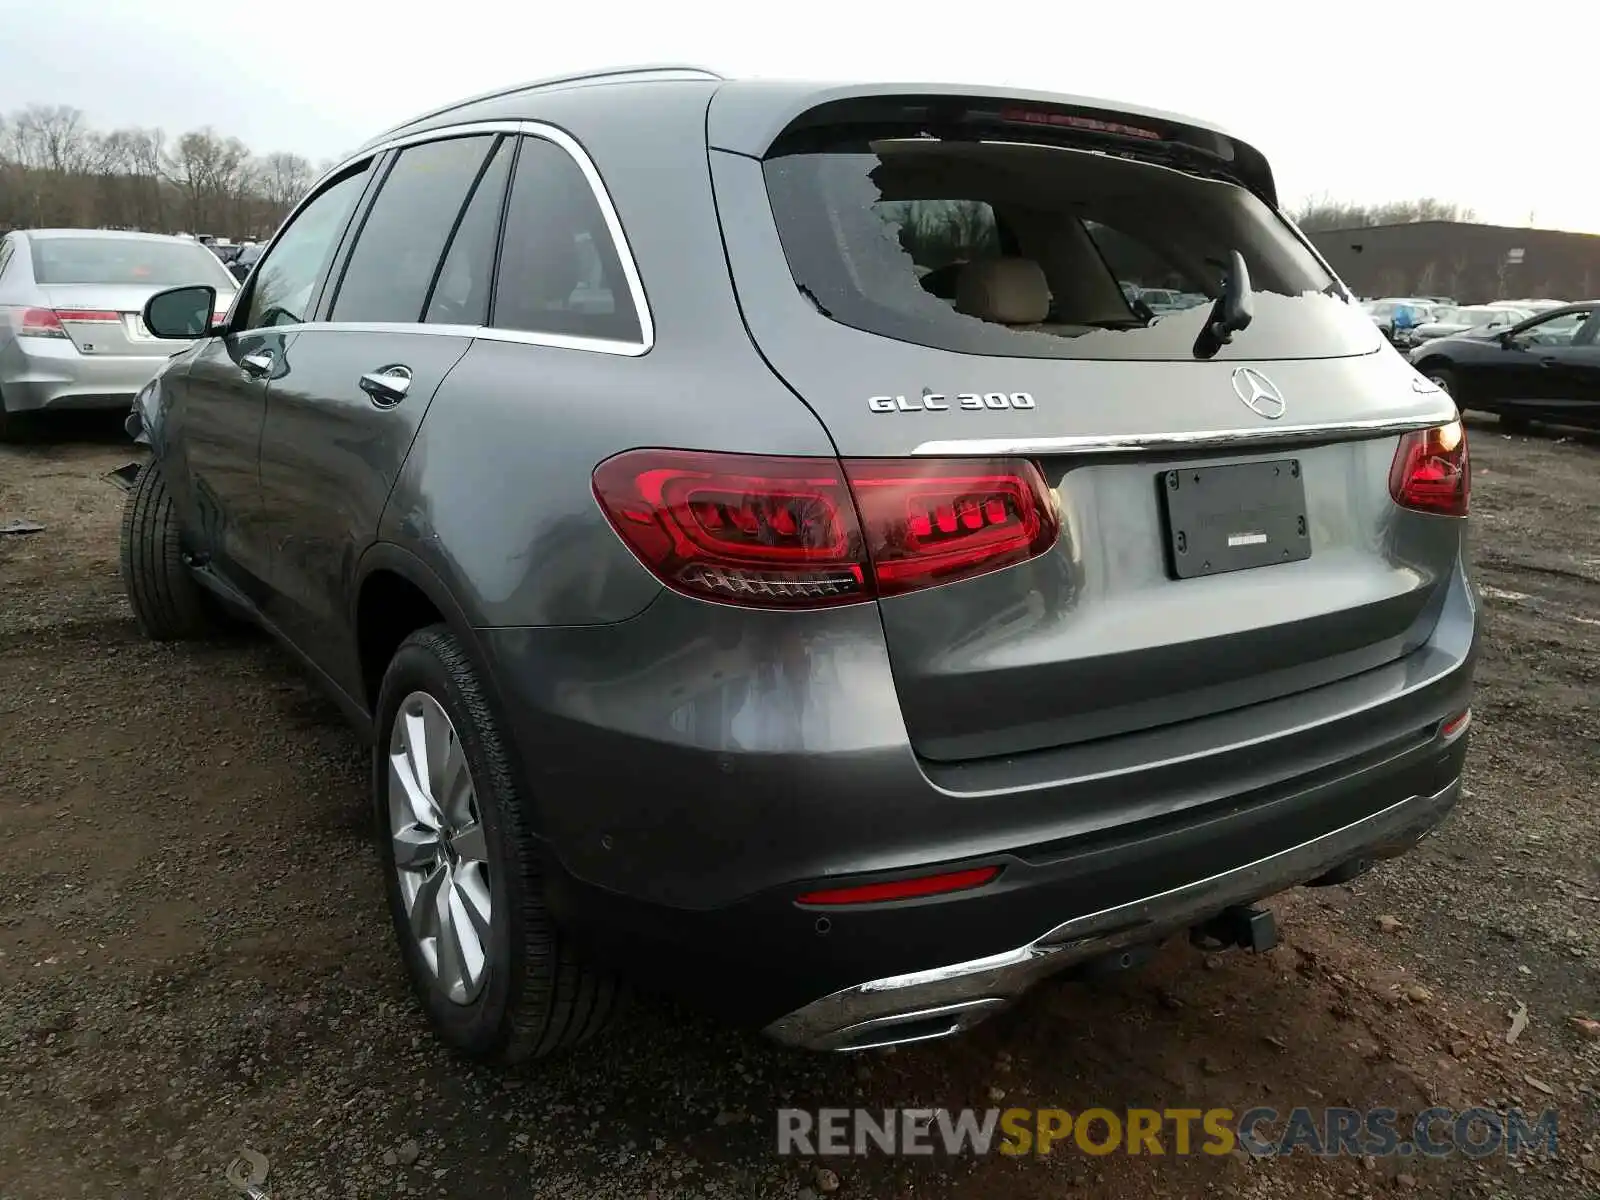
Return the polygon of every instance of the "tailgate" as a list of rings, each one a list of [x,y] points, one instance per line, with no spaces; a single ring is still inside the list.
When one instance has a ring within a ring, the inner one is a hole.
[[[750,331],[773,368],[819,416],[843,458],[1029,459],[1041,470],[1061,520],[1055,545],[1027,563],[879,600],[903,715],[917,753],[939,761],[1003,755],[1123,734],[1286,696],[1391,662],[1426,640],[1461,550],[1462,522],[1400,509],[1390,496],[1390,472],[1402,433],[1454,420],[1454,405],[1383,344],[1368,318],[1341,298],[1311,253],[1285,244],[1245,246],[1257,277],[1254,322],[1209,358],[1192,352],[1210,303],[1148,318],[1047,260],[1068,254],[1035,218],[1046,184],[1030,181],[1021,158],[998,164],[1016,179],[975,204],[972,180],[929,161],[906,171],[897,192],[893,173],[876,168],[853,194],[901,224],[898,238],[840,212],[792,237],[781,226],[805,222],[804,206],[768,192],[770,172],[792,167],[713,152],[713,169],[733,276]],[[967,247],[949,264],[919,243],[911,185],[942,203],[967,202]],[[1173,294],[1211,285],[1201,269],[1179,282],[1171,264],[1098,236],[1121,256],[1107,286],[1122,297],[1166,279]],[[1052,296],[1036,300],[1032,265],[1016,290],[1010,267],[967,269],[982,257],[1047,263]],[[1136,177],[1116,164],[1102,197],[1137,211]],[[894,312],[894,288],[920,287],[957,314],[932,310],[919,295]],[[952,264],[959,281],[944,298],[924,280]],[[817,267],[842,245],[846,263],[840,279]],[[1300,270],[1312,286],[1273,285]]]

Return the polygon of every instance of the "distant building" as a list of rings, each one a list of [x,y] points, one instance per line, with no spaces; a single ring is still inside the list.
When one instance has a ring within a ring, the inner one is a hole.
[[[1467,304],[1515,298],[1576,300],[1600,298],[1600,235],[1460,222],[1427,221],[1311,232],[1307,235],[1352,290],[1364,298],[1412,295],[1444,295]]]

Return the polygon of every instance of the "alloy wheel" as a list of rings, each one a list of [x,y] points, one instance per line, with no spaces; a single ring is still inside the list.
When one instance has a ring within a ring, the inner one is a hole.
[[[474,785],[463,746],[444,707],[428,693],[419,691],[408,694],[398,708],[390,736],[388,783],[389,830],[401,898],[420,952],[442,992],[454,1003],[468,1005],[479,995],[487,978],[493,908],[487,845]]]

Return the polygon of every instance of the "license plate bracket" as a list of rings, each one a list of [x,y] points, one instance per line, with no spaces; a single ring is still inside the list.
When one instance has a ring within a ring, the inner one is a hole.
[[[1272,461],[1170,469],[1156,476],[1165,527],[1167,564],[1170,574],[1182,580],[1307,559],[1311,553],[1303,478],[1298,458]]]

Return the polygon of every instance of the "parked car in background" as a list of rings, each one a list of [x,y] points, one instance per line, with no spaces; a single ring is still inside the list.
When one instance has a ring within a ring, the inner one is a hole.
[[[1121,970],[1184,932],[1262,950],[1276,939],[1260,898],[1299,884],[1336,884],[1412,847],[1457,801],[1479,624],[1463,551],[1471,478],[1456,406],[1395,355],[1277,208],[1271,167],[1249,144],[1172,114],[1007,88],[742,82],[675,67],[607,73],[522,87],[437,110],[380,136],[318,182],[266,250],[225,322],[206,287],[175,288],[149,300],[150,327],[191,345],[138,397],[129,425],[152,449],[127,502],[121,567],[134,615],[153,638],[201,637],[223,607],[267,627],[299,653],[372,744],[372,825],[404,970],[441,1038],[469,1056],[505,1063],[579,1044],[611,1016],[617,975],[634,975],[798,1047],[848,1050],[941,1037],[972,1027],[1051,972]],[[1118,285],[1146,263],[1209,304],[1142,320]]]
[[[1481,327],[1468,333],[1430,341],[1412,351],[1409,358],[1421,373],[1451,394],[1460,408],[1500,414],[1503,422],[1516,428],[1534,419],[1600,428],[1600,302],[1591,301],[1550,310],[1530,317],[1508,328]]]
[[[1393,297],[1363,302],[1362,307],[1372,322],[1391,342],[1395,341],[1397,332],[1431,320],[1434,306],[1430,302],[1416,298]]]
[[[238,285],[208,248],[192,240],[153,234],[91,230],[43,229],[11,232],[0,244],[0,437],[41,410],[73,408],[125,408],[174,350],[173,343],[150,335],[139,314],[150,295],[174,285],[206,285],[216,290],[218,313],[225,311]]]
[[[1407,336],[1395,338],[1395,344],[1403,348],[1417,345],[1436,338],[1445,337],[1479,328],[1496,331],[1510,327],[1534,315],[1530,310],[1496,304],[1492,305],[1457,307],[1444,307],[1434,310],[1430,320],[1412,328]]]
[[[238,281],[242,283],[263,253],[266,247],[266,243],[248,243],[241,246],[237,255],[228,264],[228,269]]]
[[[1503,304],[1508,307],[1518,308],[1532,314],[1540,313],[1567,306],[1573,301],[1549,299],[1516,299],[1499,302],[1495,302],[1496,306]]]

